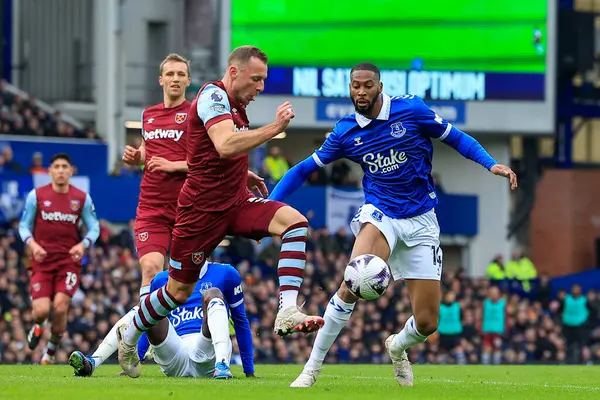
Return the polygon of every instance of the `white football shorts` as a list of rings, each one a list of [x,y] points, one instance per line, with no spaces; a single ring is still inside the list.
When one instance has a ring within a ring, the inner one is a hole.
[[[439,242],[440,230],[434,209],[415,217],[403,219],[393,219],[387,216],[381,211],[371,204],[365,204],[360,208],[349,226],[356,237],[365,223],[371,223],[381,231],[388,243],[391,253],[388,261],[394,280],[408,279],[441,280],[443,253]]]
[[[176,332],[173,326],[169,323],[169,330],[166,339],[160,344],[154,347],[154,360],[160,367],[164,374],[169,377],[188,377],[201,378],[199,377],[211,378],[215,368],[216,359],[213,344],[211,339],[205,337],[201,332],[179,336]]]

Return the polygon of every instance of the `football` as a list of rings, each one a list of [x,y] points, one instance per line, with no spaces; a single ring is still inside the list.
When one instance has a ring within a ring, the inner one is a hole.
[[[359,298],[367,300],[374,300],[381,296],[386,290],[389,285],[391,279],[391,275],[389,267],[385,261],[379,257],[371,254],[365,254],[357,257],[350,261],[345,270],[344,275],[344,280],[346,285],[352,294]]]

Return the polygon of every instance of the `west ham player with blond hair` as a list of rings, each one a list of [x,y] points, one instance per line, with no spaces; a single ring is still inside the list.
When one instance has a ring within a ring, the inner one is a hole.
[[[141,184],[134,231],[137,253],[141,267],[142,277],[140,292],[140,301],[149,294],[150,284],[155,275],[164,270],[166,255],[170,244],[172,231],[175,221],[177,198],[185,180],[188,168],[186,160],[187,152],[187,144],[186,125],[190,103],[185,98],[186,89],[191,84],[190,73],[190,63],[186,58],[174,53],[168,55],[160,64],[158,81],[163,90],[163,101],[144,110],[142,114],[142,143],[138,149],[126,145],[122,161],[130,165],[144,165],[145,169]]]
[[[56,352],[67,325],[67,315],[71,299],[79,285],[81,262],[85,250],[97,240],[100,230],[91,196],[69,184],[73,171],[69,156],[65,154],[57,154],[52,158],[49,170],[52,183],[33,190],[27,195],[25,208],[19,226],[19,233],[23,242],[27,245],[32,257],[30,285],[34,324],[28,334],[27,339],[30,349],[36,348],[43,333],[45,323],[52,308],[53,312],[51,328],[51,336],[41,362],[43,364],[54,364]],[[87,227],[87,234],[81,240],[80,221]]]
[[[149,295],[141,304],[132,324],[124,324],[118,329],[119,343],[119,360],[124,372],[134,371],[139,363],[136,347],[139,337],[187,300],[193,291],[200,271],[207,258],[226,235],[235,235],[259,240],[267,236],[282,236],[282,246],[278,269],[280,289],[279,306],[274,329],[281,337],[298,331],[311,332],[323,326],[323,318],[316,316],[307,316],[298,308],[297,299],[303,276],[306,260],[306,243],[308,224],[306,218],[293,208],[282,203],[254,197],[247,188],[248,151],[271,139],[286,129],[294,115],[291,103],[285,102],[277,109],[274,122],[258,129],[250,130],[246,107],[264,88],[264,81],[267,76],[267,55],[254,46],[242,46],[233,50],[229,57],[227,70],[222,80],[205,84],[192,104],[188,118],[188,175],[178,199],[178,208],[171,249],[168,284]]]

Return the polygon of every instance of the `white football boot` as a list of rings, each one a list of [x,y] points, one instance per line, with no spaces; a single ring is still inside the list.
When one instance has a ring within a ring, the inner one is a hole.
[[[400,352],[393,351],[392,348],[396,335],[397,334],[393,334],[385,340],[385,346],[387,349],[394,368],[395,379],[400,386],[413,386],[413,373],[410,361],[409,362],[407,354],[405,350],[403,350]]]

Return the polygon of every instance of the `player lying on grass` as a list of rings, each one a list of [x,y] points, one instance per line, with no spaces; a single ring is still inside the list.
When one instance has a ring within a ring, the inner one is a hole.
[[[232,344],[229,335],[229,308],[240,350],[244,372],[247,377],[254,377],[253,351],[252,336],[243,301],[242,280],[237,270],[230,265],[208,262],[201,269],[199,279],[192,294],[184,304],[170,313],[167,319],[161,321],[140,338],[138,345],[139,358],[143,359],[150,345],[153,345],[153,358],[167,377],[212,377],[216,379],[227,379],[232,378],[229,365],[231,356]],[[72,352],[68,362],[74,369],[75,376],[91,376],[98,367],[117,351],[117,327],[125,322],[130,323],[140,307],[136,306],[117,322],[92,356],[88,356],[78,351]],[[168,272],[164,271],[156,276],[151,283],[151,290],[155,290],[165,285],[168,278]],[[136,378],[141,374],[141,365],[137,364],[127,375]],[[153,318],[150,314],[144,318]]]

